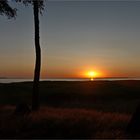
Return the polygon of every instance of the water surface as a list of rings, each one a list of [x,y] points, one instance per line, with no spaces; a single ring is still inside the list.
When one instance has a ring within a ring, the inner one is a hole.
[[[15,79],[3,78],[5,79],[0,79],[0,83],[9,83],[18,82],[22,82],[31,81],[32,83],[33,79]],[[125,80],[140,80],[140,78],[101,78],[99,79],[93,79],[93,81],[110,81]],[[87,78],[83,79],[78,78],[80,79],[42,79],[39,81],[90,81],[90,79],[85,79]]]

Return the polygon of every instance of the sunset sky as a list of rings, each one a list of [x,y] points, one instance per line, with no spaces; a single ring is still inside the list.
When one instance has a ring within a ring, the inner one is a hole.
[[[84,73],[91,70],[100,72],[103,77],[140,77],[140,2],[136,1],[110,1],[79,1],[70,1],[50,0],[47,4],[47,6],[40,18],[40,34],[42,53],[42,65],[41,78],[83,78]],[[0,15],[0,77],[30,78],[32,78],[33,74],[35,58],[34,37],[34,27],[32,5],[27,7],[10,1],[10,4],[18,9],[16,19],[6,19],[8,18]]]

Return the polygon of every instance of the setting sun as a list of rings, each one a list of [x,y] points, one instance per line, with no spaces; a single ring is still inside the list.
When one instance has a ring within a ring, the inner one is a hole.
[[[90,71],[88,72],[87,73],[88,78],[89,77],[92,82],[93,80],[97,75],[98,77],[98,73],[94,71]]]
[[[102,77],[102,76],[101,72],[93,70],[88,70],[90,71],[85,71],[84,73],[84,77],[89,78],[90,78],[91,82],[94,78]]]
[[[93,71],[89,71],[91,72],[88,72],[89,77],[96,77],[97,76],[97,72]]]

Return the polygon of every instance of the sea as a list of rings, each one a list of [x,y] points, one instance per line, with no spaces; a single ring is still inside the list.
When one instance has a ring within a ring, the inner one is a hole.
[[[126,80],[140,80],[140,78],[97,78],[90,80],[92,79],[88,79],[84,78],[85,79],[80,78],[76,79],[72,78],[73,79],[40,79],[40,81],[111,81]],[[25,82],[31,82],[34,80],[32,79],[21,79],[17,78],[19,79],[11,78],[13,79],[4,78],[2,79],[1,77],[0,82],[1,83],[10,83]]]

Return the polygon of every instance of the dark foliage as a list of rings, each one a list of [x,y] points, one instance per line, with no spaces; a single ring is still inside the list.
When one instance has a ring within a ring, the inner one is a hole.
[[[9,18],[12,18],[16,16],[16,9],[11,7],[8,3],[8,1],[6,0],[0,0],[0,13],[1,15],[5,15]]]
[[[44,0],[14,0],[17,2],[22,3],[26,6],[28,6],[30,4],[34,5],[33,4],[34,1],[38,1],[38,5],[40,13],[42,14],[42,12],[44,9]]]
[[[30,107],[25,103],[21,103],[17,105],[14,113],[16,115],[22,115],[23,116],[29,114],[31,111]]]
[[[133,114],[131,118],[129,124],[128,122],[127,130],[126,130],[128,134],[135,135],[139,134],[140,132],[140,105],[138,105],[135,112]]]

